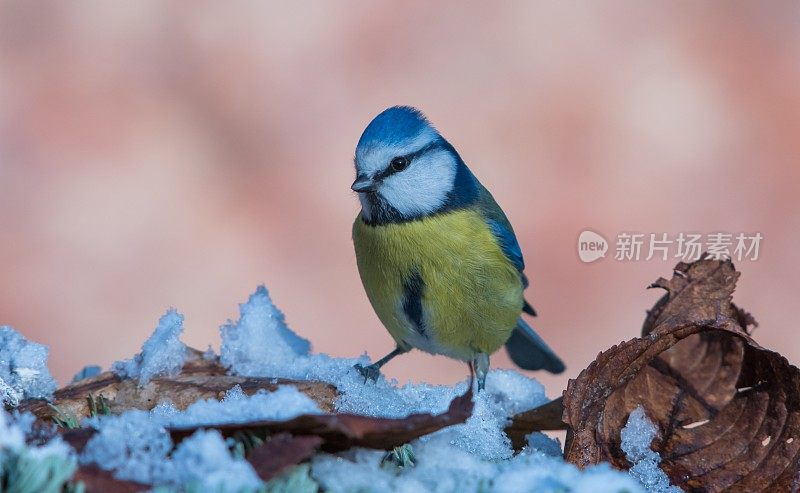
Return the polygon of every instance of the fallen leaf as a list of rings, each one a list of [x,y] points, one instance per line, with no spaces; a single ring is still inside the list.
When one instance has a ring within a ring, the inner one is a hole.
[[[511,439],[513,447],[518,450],[526,445],[526,436],[535,431],[560,430],[568,429],[562,418],[563,412],[563,398],[559,397],[541,406],[518,414],[513,417],[511,422],[505,429],[507,436]]]
[[[90,416],[89,396],[99,399],[101,395],[108,404],[111,414],[118,414],[131,409],[149,410],[165,399],[170,400],[181,411],[199,399],[220,399],[234,386],[239,385],[248,396],[260,390],[274,391],[281,385],[291,385],[307,395],[318,404],[324,412],[332,412],[334,401],[338,395],[335,386],[322,382],[234,376],[226,374],[226,369],[217,362],[203,359],[199,351],[191,349],[180,375],[152,379],[149,383],[141,387],[136,379],[122,380],[109,371],[91,378],[80,381],[57,390],[52,403],[65,412],[81,418]],[[20,405],[20,411],[30,411],[41,420],[50,421],[55,412],[44,400],[29,400]]]
[[[352,414],[322,414],[304,415],[285,421],[262,421],[240,424],[194,427],[170,428],[170,434],[176,443],[190,435],[200,428],[213,428],[218,430],[225,436],[233,436],[236,432],[265,430],[271,433],[287,432],[296,435],[306,435],[317,436],[322,439],[321,449],[330,452],[342,451],[352,447],[361,447],[388,450],[448,426],[465,422],[471,414],[473,407],[473,391],[471,385],[466,393],[454,399],[445,413],[439,415],[423,414],[414,414],[399,419],[371,417]]]
[[[582,467],[605,460],[624,470],[630,465],[620,447],[620,431],[632,410],[641,404],[661,432],[650,446],[662,456],[661,466],[674,484],[688,491],[791,491],[800,469],[800,371],[779,354],[761,347],[749,335],[747,328],[755,325],[754,318],[730,302],[738,275],[730,261],[703,259],[691,264],[679,263],[671,280],[660,279],[652,285],[668,292],[650,311],[643,326],[643,336],[620,344],[604,352],[570,384],[564,394],[564,420],[569,426],[564,458]]]
[[[310,458],[322,443],[322,439],[316,436],[294,436],[288,433],[278,433],[261,445],[251,451],[247,458],[260,478],[265,482],[275,477],[288,468]]]
[[[104,470],[93,464],[81,466],[76,472],[71,481],[74,483],[82,482],[85,489],[85,493],[106,493],[110,492],[119,493],[135,493],[149,491],[151,487],[143,484],[130,481],[121,480],[114,478],[112,472]]]
[[[321,449],[330,452],[342,451],[352,447],[361,447],[388,450],[448,426],[465,422],[471,415],[473,407],[473,391],[471,385],[466,393],[453,399],[445,413],[437,415],[425,414],[414,414],[399,419],[371,417],[352,414],[316,414],[302,415],[286,421],[259,421],[244,423],[169,428],[170,435],[176,444],[200,429],[217,429],[224,437],[231,437],[239,432],[252,431],[267,432],[271,434],[286,433],[301,436],[319,436],[322,440]],[[91,428],[80,428],[65,431],[61,437],[80,453],[96,431]]]

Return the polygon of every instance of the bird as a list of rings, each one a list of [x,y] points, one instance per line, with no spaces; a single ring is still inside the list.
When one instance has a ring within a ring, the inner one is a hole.
[[[563,362],[522,317],[523,312],[534,317],[537,313],[522,295],[529,283],[521,249],[510,222],[491,194],[474,175],[456,150],[417,108],[409,106],[393,106],[378,114],[366,127],[357,143],[354,160],[356,177],[350,188],[358,195],[361,208],[353,224],[352,233],[358,271],[368,298],[378,317],[396,343],[396,349],[372,364],[355,366],[365,380],[377,380],[381,368],[392,359],[414,349],[467,362],[476,377],[479,390],[484,388],[492,354],[504,344],[512,361],[522,369],[561,373],[565,368]]]

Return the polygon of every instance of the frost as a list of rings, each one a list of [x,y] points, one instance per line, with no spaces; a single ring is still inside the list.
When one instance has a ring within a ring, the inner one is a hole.
[[[284,323],[282,314],[272,303],[265,288],[261,286],[240,309],[241,319],[235,323],[229,323],[221,328],[222,341],[221,362],[234,373],[246,376],[268,377],[323,381],[335,385],[340,393],[335,403],[336,411],[371,416],[401,418],[413,413],[426,413],[439,414],[445,412],[453,398],[464,393],[467,387],[466,381],[454,386],[438,386],[426,384],[408,384],[400,387],[381,376],[376,382],[367,382],[353,367],[355,363],[369,364],[366,356],[358,359],[334,358],[324,354],[310,354],[308,342],[294,334]],[[510,441],[503,430],[512,415],[547,402],[543,387],[536,381],[510,370],[493,370],[488,373],[486,391],[478,393],[475,398],[475,410],[466,423],[447,428],[424,438],[448,443],[484,459],[508,459],[513,453]]]
[[[386,459],[383,451],[352,449],[337,455],[320,453],[295,474],[266,485],[258,478],[250,464],[232,453],[232,445],[216,431],[199,430],[175,447],[165,427],[193,427],[267,420],[285,420],[304,414],[321,413],[318,404],[294,387],[281,386],[273,392],[260,391],[247,397],[238,385],[228,391],[222,400],[198,400],[182,412],[168,401],[161,402],[149,412],[134,410],[115,416],[98,416],[84,421],[98,430],[85,447],[80,463],[96,463],[116,477],[156,486],[156,491],[293,491],[300,487],[315,491],[316,481],[325,492],[400,492],[516,492],[639,493],[644,491],[637,478],[604,464],[580,470],[562,460],[560,443],[541,433],[530,433],[527,446],[516,455],[504,430],[513,415],[548,402],[541,384],[515,371],[498,369],[488,372],[485,390],[474,395],[474,412],[465,423],[451,426],[411,442],[415,463],[402,468]],[[445,413],[452,399],[467,391],[467,380],[452,386],[407,383],[402,386],[381,376],[376,382],[366,382],[353,367],[354,363],[369,364],[369,358],[333,358],[324,354],[310,354],[310,343],[292,332],[262,285],[240,307],[240,320],[221,326],[220,362],[232,373],[244,376],[322,381],[336,385],[339,395],[334,405],[337,412],[396,418],[415,413]],[[186,349],[179,341],[183,318],[172,309],[162,318],[153,336],[146,342],[140,355],[114,365],[115,372],[145,381],[155,375],[180,371]],[[646,455],[653,432],[647,442],[634,451]],[[217,357],[210,348],[203,357],[211,361]]]
[[[240,318],[235,324],[230,322],[220,328],[222,339],[220,354],[222,363],[236,373],[243,375],[250,375],[256,372],[262,372],[267,367],[286,367],[298,356],[307,355],[310,350],[310,342],[298,336],[288,328],[282,313],[272,302],[265,286],[261,285],[250,297],[247,303],[240,305]]]
[[[13,407],[19,404],[22,399],[35,398],[50,399],[57,385],[47,366],[48,350],[46,346],[29,341],[11,327],[4,326],[0,328],[0,398],[3,404]]]
[[[151,419],[149,412],[138,410],[130,410],[118,416],[103,416],[96,419],[95,426],[98,430],[88,442],[80,458],[81,464],[97,463],[102,469],[114,471],[114,475],[119,479],[131,480],[149,484],[169,478],[172,473],[172,464],[166,458],[172,447],[172,441],[164,426],[157,420]]]
[[[171,452],[173,443],[165,427],[164,415],[132,409],[118,416],[105,416],[96,420],[94,424],[98,431],[88,442],[80,459],[82,464],[95,463],[103,469],[113,471],[116,478],[151,484],[176,486],[190,486],[200,491],[231,492],[248,491],[262,484],[248,462],[233,457],[218,431],[198,431],[182,442]]]
[[[628,418],[626,425],[621,429],[621,447],[627,458],[633,465],[629,471],[631,475],[640,481],[650,493],[678,493],[682,491],[679,487],[670,485],[669,479],[659,466],[661,459],[658,453],[650,449],[650,444],[657,434],[658,430],[655,424],[646,416],[644,408],[640,405],[632,411]]]
[[[23,398],[23,392],[12,387],[0,378],[0,404],[6,405],[10,407],[17,407]]]
[[[183,330],[183,323],[184,317],[174,309],[170,309],[161,318],[154,332],[142,347],[142,352],[130,359],[116,362],[112,364],[112,371],[121,378],[138,378],[140,385],[145,385],[154,377],[178,374],[183,365],[186,354],[186,347],[180,340],[180,335]]]
[[[0,451],[3,451],[19,449],[25,445],[25,433],[23,429],[14,422],[11,415],[10,415],[0,408]]]
[[[198,491],[248,491],[261,483],[248,463],[232,457],[218,432],[196,432],[191,438],[180,443],[172,453],[173,443],[166,429],[167,426],[197,426],[245,422],[257,420],[282,420],[305,414],[321,412],[316,403],[294,387],[282,386],[273,392],[260,391],[248,398],[240,387],[236,386],[228,392],[222,402],[211,399],[197,401],[181,412],[167,401],[159,403],[152,411],[131,410],[116,416],[99,416],[85,420],[84,424],[96,428],[97,432],[88,442],[80,459],[82,464],[95,463],[105,470],[113,471],[116,478],[152,484],[194,488]]]
[[[230,492],[235,493],[254,490],[263,484],[249,463],[243,460],[233,458],[227,446],[220,433],[216,430],[206,431],[200,430],[179,444],[171,457],[174,472],[170,482],[175,485],[190,485],[200,491],[219,492]]]
[[[491,370],[487,377],[486,390],[476,394],[474,413],[465,423],[449,427],[412,442],[417,462],[414,467],[394,468],[385,464],[383,452],[357,448],[339,455],[320,454],[312,460],[312,474],[325,491],[401,492],[498,491],[628,492],[633,493],[644,491],[635,479],[606,465],[579,470],[561,459],[559,443],[541,434],[532,434],[524,452],[514,456],[510,441],[503,431],[511,416],[547,402],[543,387],[536,381],[511,370]],[[370,364],[366,355],[356,359],[334,358],[324,354],[310,354],[308,342],[292,333],[262,286],[240,307],[240,321],[222,326],[221,362],[233,373],[248,376],[324,381],[335,385],[340,395],[335,403],[336,411],[372,416],[399,418],[414,413],[444,413],[453,398],[466,392],[467,381],[451,386],[408,384],[400,386],[381,377],[375,382],[365,383],[363,377],[352,368],[355,363]]]
[[[336,411],[371,416],[401,418],[413,413],[428,413],[437,414],[445,412],[452,399],[466,391],[466,381],[454,386],[437,386],[425,384],[408,384],[400,387],[381,376],[376,382],[367,382],[353,367],[355,363],[369,364],[366,356],[358,359],[334,358],[324,354],[309,354],[308,342],[297,336],[284,324],[282,314],[272,303],[265,288],[261,286],[240,309],[241,317],[237,323],[229,323],[221,328],[222,341],[221,362],[234,373],[246,376],[268,377],[323,381],[335,385],[340,393],[335,405]],[[508,459],[513,453],[510,442],[503,430],[512,415],[548,402],[541,384],[514,371],[493,370],[488,374],[486,391],[477,393],[474,412],[466,423],[445,429],[426,438],[451,443],[461,449],[487,459]]]
[[[537,382],[514,371],[506,370],[491,370],[487,377],[485,390],[477,393],[475,397],[475,405],[472,416],[464,423],[446,428],[421,439],[423,441],[437,442],[451,445],[485,460],[494,460],[509,459],[513,454],[513,449],[504,429],[513,415],[540,405],[547,402],[543,387]],[[453,396],[448,396],[445,388],[444,396],[448,402]],[[465,389],[467,383],[461,383],[460,388]]]
[[[563,452],[559,439],[550,438],[550,437],[541,432],[533,432],[526,437],[528,444],[525,448],[525,453],[541,453],[548,456],[555,457],[561,457]]]
[[[382,452],[356,449],[339,456],[323,454],[312,460],[312,475],[320,484],[324,490],[332,493],[356,491],[368,493],[390,491],[408,493],[420,491],[443,492],[477,492],[514,493],[527,492],[636,493],[644,492],[640,485],[627,474],[612,470],[607,464],[587,468],[582,471],[558,458],[535,452],[523,452],[506,461],[483,460],[476,456],[444,442],[434,442],[424,443],[420,440],[413,444],[417,461],[415,467],[395,468],[381,466]]]
[[[81,464],[95,463],[103,469],[113,471],[115,478],[150,484],[176,486],[190,486],[199,491],[239,492],[251,490],[262,484],[248,462],[233,457],[218,431],[198,431],[182,442],[172,451],[173,443],[165,427],[169,417],[181,414],[149,413],[145,411],[131,410],[117,416],[104,416],[93,420],[98,431],[88,442],[80,459]]]
[[[189,406],[183,413],[163,405],[155,412],[162,415],[170,426],[194,426],[214,424],[240,423],[265,420],[287,420],[303,414],[318,414],[322,412],[315,401],[294,387],[288,386],[281,386],[273,392],[260,391],[249,397],[244,394],[241,388],[237,385],[227,393],[222,401],[211,399],[198,401]]]

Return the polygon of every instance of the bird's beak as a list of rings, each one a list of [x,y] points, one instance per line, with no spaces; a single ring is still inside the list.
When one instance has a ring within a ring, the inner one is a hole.
[[[351,186],[351,189],[356,192],[362,193],[371,192],[375,192],[377,184],[375,180],[367,177],[358,177]]]

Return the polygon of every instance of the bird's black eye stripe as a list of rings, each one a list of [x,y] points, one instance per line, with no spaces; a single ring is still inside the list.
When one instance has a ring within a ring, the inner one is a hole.
[[[405,170],[411,163],[415,159],[425,154],[430,151],[444,147],[440,141],[434,141],[415,151],[404,156],[399,156],[392,158],[389,166],[378,176],[381,178],[385,177],[391,174]]]
[[[434,141],[415,151],[405,156],[408,159],[409,163],[415,159],[433,150],[443,148],[443,145],[438,141]]]

